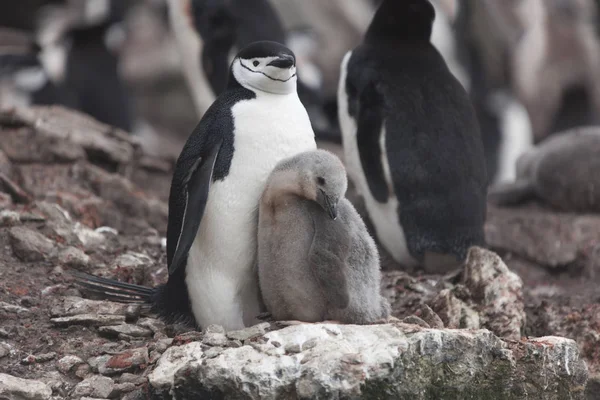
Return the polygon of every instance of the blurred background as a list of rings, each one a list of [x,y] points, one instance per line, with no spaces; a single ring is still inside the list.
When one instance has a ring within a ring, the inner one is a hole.
[[[175,158],[205,110],[226,84],[229,63],[239,48],[252,41],[268,39],[284,42],[296,53],[299,75],[299,94],[308,111],[320,144],[334,146],[341,141],[337,124],[336,99],[340,62],[344,54],[358,44],[379,2],[375,0],[22,0],[0,2],[0,108],[15,105],[60,104],[91,115],[98,120],[120,128],[140,138],[146,150],[152,154]],[[523,151],[554,133],[574,127],[600,124],[600,0],[433,0],[437,12],[432,41],[444,56],[450,68],[470,94],[480,122],[486,153],[490,183],[514,180],[516,159]]]

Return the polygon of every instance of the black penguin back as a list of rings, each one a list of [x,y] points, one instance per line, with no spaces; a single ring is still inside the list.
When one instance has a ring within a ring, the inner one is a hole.
[[[349,99],[349,113],[359,120],[357,136],[362,164],[372,193],[377,200],[384,204],[389,198],[381,160],[372,154],[380,154],[380,125],[386,132],[384,156],[389,164],[393,189],[399,203],[399,219],[405,234],[409,251],[414,258],[422,260],[425,252],[452,254],[463,260],[470,246],[484,244],[483,228],[486,212],[487,174],[481,135],[474,109],[465,90],[448,68],[442,56],[429,41],[435,13],[428,0],[388,1],[382,3],[369,27],[364,43],[355,49],[348,64],[346,87]]]

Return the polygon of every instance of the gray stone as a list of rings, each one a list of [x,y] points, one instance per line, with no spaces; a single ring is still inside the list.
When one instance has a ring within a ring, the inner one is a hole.
[[[266,322],[264,323],[260,323],[242,330],[232,331],[227,332],[226,336],[230,339],[243,341],[251,339],[265,334],[267,329],[271,326]]]
[[[425,328],[430,328],[430,326],[427,322],[420,318],[414,315],[413,315],[405,317],[402,321],[403,323],[418,325]]]
[[[65,374],[67,374],[75,367],[85,362],[79,357],[72,355],[67,355],[58,360],[56,364],[59,371]]]
[[[97,232],[78,222],[76,222],[73,227],[73,231],[76,236],[86,249],[96,249],[103,245],[106,241],[106,237],[101,233]]]
[[[225,334],[225,330],[221,325],[211,324],[205,328],[203,332],[206,333],[220,333]]]
[[[121,325],[107,326],[103,326],[99,328],[99,332],[108,336],[118,336],[122,334],[132,337],[152,337],[152,332],[151,330],[134,325],[130,324],[123,324]]]
[[[20,224],[20,214],[17,212],[9,210],[3,210],[1,211],[0,212],[0,227],[6,227],[15,226]]]
[[[174,386],[174,379],[177,372],[181,369],[191,365],[195,365],[203,362],[204,355],[203,346],[200,342],[191,342],[182,346],[178,346],[170,347],[161,357],[152,373],[149,377],[150,383],[153,387],[161,392],[166,393]]]
[[[122,383],[132,383],[136,385],[138,385],[146,382],[146,378],[142,376],[137,375],[130,373],[123,373],[122,375],[117,378],[117,382]]]
[[[203,337],[202,339],[202,343],[209,346],[226,346],[228,342],[228,340],[225,334],[216,332],[206,332]]]
[[[159,339],[154,345],[154,349],[159,352],[162,353],[169,347],[171,346],[173,342],[173,338],[167,338],[163,339]]]
[[[129,304],[126,309],[126,314],[125,312],[126,320],[129,321],[134,321],[138,319],[141,313],[141,304]]]
[[[42,363],[47,362],[52,360],[56,357],[56,353],[52,352],[48,352],[50,353],[46,353],[34,355],[30,355],[22,359],[21,362],[22,364],[26,365],[38,363]]]
[[[20,315],[25,314],[29,312],[29,309],[20,306],[7,303],[3,302],[0,302],[0,310],[6,311],[7,312],[16,314]]]
[[[136,389],[136,385],[132,383],[128,382],[124,383],[115,384],[114,389],[112,396],[119,398],[121,398],[122,394],[128,393]]]
[[[55,248],[55,243],[40,233],[25,227],[19,226],[10,228],[9,233],[14,254],[18,258],[22,261],[29,262],[42,261],[51,256]]]
[[[84,299],[79,297],[71,296],[59,297],[55,299],[50,311],[51,317],[65,317],[86,314],[99,314],[118,315],[125,316],[127,309],[127,304],[105,301],[100,301]]]
[[[481,326],[488,328],[497,335],[503,338],[517,340],[521,338],[521,332],[525,325],[526,316],[524,306],[522,289],[523,285],[521,278],[509,270],[502,260],[497,254],[479,247],[474,247],[469,250],[463,274],[463,282],[471,293],[471,297],[478,305],[479,315]]]
[[[109,376],[128,371],[136,370],[149,363],[149,357],[148,350],[145,346],[139,348],[131,349],[112,355],[105,355],[91,358],[87,361],[93,369],[103,375]]]
[[[211,347],[204,351],[204,355],[205,357],[210,359],[211,358],[217,357],[219,355],[224,351],[224,348],[222,347]]]
[[[428,324],[431,328],[440,329],[444,328],[444,324],[439,315],[432,310],[427,304],[422,304],[419,310],[419,317]]]
[[[90,374],[92,369],[90,365],[86,364],[81,364],[75,368],[75,374],[78,378],[83,379],[85,379]]]
[[[18,378],[4,373],[0,373],[0,399],[15,400],[19,400],[23,399],[30,400],[43,400],[50,399],[52,392],[51,388],[42,382],[34,380]]]
[[[153,318],[142,318],[137,321],[137,325],[141,326],[142,327],[150,329],[153,333],[164,333],[166,325],[163,321]]]
[[[479,314],[469,305],[455,296],[451,289],[444,289],[431,301],[431,307],[436,314],[441,318],[445,327],[455,329],[459,328],[468,329],[476,329],[480,328]]]
[[[90,261],[90,257],[81,250],[75,247],[69,246],[61,251],[58,257],[58,261],[63,265],[79,270],[85,270],[89,265]]]
[[[118,256],[111,264],[109,268],[114,271],[117,270],[127,270],[127,276],[132,277],[134,283],[141,284],[143,283],[145,274],[145,268],[148,266],[153,265],[154,261],[145,254],[133,252],[128,252]]]
[[[78,383],[73,390],[72,397],[76,398],[84,396],[94,397],[106,399],[110,396],[114,389],[115,384],[112,379],[104,376],[94,375],[84,379],[84,380]]]
[[[225,349],[217,358],[207,358],[201,344],[197,342],[169,348],[163,355],[149,377],[149,383],[158,394],[170,398],[193,398],[200,393],[210,393],[214,397],[243,399],[316,398],[389,399],[510,399],[529,398],[555,400],[582,398],[588,373],[585,362],[580,359],[578,347],[573,340],[557,337],[544,337],[521,342],[511,341],[505,342],[487,330],[426,329],[415,325],[395,323],[375,325],[300,324],[267,333],[264,337],[270,342],[280,342],[280,347],[272,346],[265,352],[249,346]],[[301,348],[298,353],[289,354],[284,350],[295,346]]]
[[[115,325],[123,324],[125,321],[125,317],[120,315],[94,314],[82,314],[66,317],[52,318],[51,321],[54,325],[59,326],[66,326],[77,325],[92,326]]]
[[[0,343],[0,359],[10,354],[10,352],[11,348],[6,344],[4,343]]]
[[[74,223],[68,212],[57,204],[44,201],[36,201],[36,206],[47,219],[46,224],[54,236],[58,236],[63,239],[66,244],[70,246],[76,246],[81,245],[81,242],[74,231],[73,226]]]

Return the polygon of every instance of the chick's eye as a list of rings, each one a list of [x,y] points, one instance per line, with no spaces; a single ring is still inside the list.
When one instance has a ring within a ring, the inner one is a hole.
[[[321,185],[325,185],[325,179],[321,177],[318,177],[317,180],[318,184]]]
[[[257,60],[253,61],[253,66],[255,66],[255,67],[259,65],[260,64],[259,61],[255,61]]]

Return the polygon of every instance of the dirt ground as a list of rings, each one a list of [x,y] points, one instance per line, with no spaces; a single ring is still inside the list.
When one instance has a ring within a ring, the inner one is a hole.
[[[82,297],[68,271],[81,270],[144,285],[155,286],[166,279],[164,242],[167,213],[166,205],[173,159],[148,156],[135,141],[110,128],[56,109],[41,109],[34,112],[0,115],[0,308],[0,371],[20,377],[42,380],[50,385],[58,396],[66,396],[81,379],[104,367],[98,363],[107,355],[120,355],[144,347],[149,351],[141,360],[107,365],[119,373],[115,379],[119,388],[111,396],[123,398],[143,398],[147,390],[144,378],[147,368],[160,353],[163,341],[182,333],[179,327],[165,327],[153,319],[145,321],[150,328],[138,332],[120,333],[98,330],[100,322],[92,320],[74,325],[59,319],[72,316],[63,296]],[[533,202],[517,209],[489,208],[486,230],[488,243],[523,280],[527,321],[523,336],[565,336],[576,340],[591,373],[587,399],[600,399],[600,216],[557,213]],[[393,298],[394,315],[400,319],[420,312],[452,277],[428,276],[418,271],[401,271],[383,254],[385,273],[384,288]],[[123,311],[127,319],[146,318],[146,310],[133,308]],[[83,361],[69,365],[68,355],[75,355]],[[106,226],[114,228],[116,232],[100,228]]]

